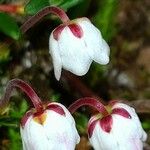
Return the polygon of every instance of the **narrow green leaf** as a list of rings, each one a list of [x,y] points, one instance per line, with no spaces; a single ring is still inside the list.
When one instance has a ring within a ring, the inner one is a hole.
[[[0,13],[0,32],[2,32],[7,35],[16,40],[19,39],[20,35],[20,31],[18,26],[16,22],[15,22],[13,18],[8,15],[4,13]]]
[[[84,0],[63,0],[65,1],[61,3],[60,6],[62,8],[66,10],[82,2]]]
[[[49,5],[49,0],[30,0],[29,2],[25,7],[25,13],[32,15],[33,15],[39,11],[41,9]]]
[[[4,43],[1,43],[0,41],[0,63],[5,61],[9,59],[10,50],[8,46]]]
[[[116,32],[115,22],[115,18],[118,8],[118,0],[108,0],[104,1],[99,1],[99,5],[100,5],[98,10],[96,14],[93,19],[93,21],[95,24],[101,31],[104,38],[104,39],[108,41],[112,39],[112,38],[115,34],[117,31]]]
[[[84,0],[37,0],[39,1],[35,0],[30,0],[28,4],[27,4],[25,8],[25,12],[28,14],[33,15],[43,8],[47,6],[57,6],[62,8],[66,10],[69,8],[74,6]]]
[[[49,4],[51,5],[58,6],[66,0],[49,0]]]
[[[84,134],[86,131],[88,120],[87,116],[81,113],[75,113],[75,115],[74,116],[77,123],[77,125],[76,125],[78,130],[80,134]]]

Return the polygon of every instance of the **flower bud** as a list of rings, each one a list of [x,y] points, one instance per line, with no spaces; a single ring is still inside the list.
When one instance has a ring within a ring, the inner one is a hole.
[[[54,71],[56,79],[59,80],[61,75],[61,72],[62,68],[63,68],[77,75],[81,76],[87,73],[91,64],[93,60],[98,63],[101,64],[107,64],[109,61],[109,47],[105,41],[102,37],[100,31],[91,23],[89,19],[85,18],[80,18],[68,22],[67,24],[63,24],[59,25],[56,29],[55,28],[50,36],[49,45],[50,53],[52,57],[54,67]]]
[[[110,114],[106,116],[98,115],[93,116],[90,120],[88,124],[88,128],[89,138],[91,144],[94,148],[96,150],[113,150],[111,149],[118,150],[143,150],[143,142],[146,140],[147,136],[141,125],[140,121],[134,109],[131,107],[125,104],[120,103],[116,103],[113,105],[108,107]]]
[[[75,122],[69,111],[62,105],[58,103],[48,103],[50,104],[46,105],[44,110],[39,113],[38,111],[38,113],[33,110],[28,111],[23,118],[21,122],[21,126],[20,126],[22,141],[24,150],[74,150],[76,145],[80,140],[80,138],[77,131],[75,126]]]

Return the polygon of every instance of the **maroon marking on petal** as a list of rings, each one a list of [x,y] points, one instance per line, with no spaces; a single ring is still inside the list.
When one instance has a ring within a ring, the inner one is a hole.
[[[83,35],[83,31],[81,27],[79,26],[81,25],[75,24],[69,24],[68,26],[75,37],[76,35],[77,38],[81,38]]]
[[[97,122],[98,121],[100,120],[93,120],[95,121],[91,121],[93,122],[89,124],[88,129],[88,133],[90,139],[92,135]]]
[[[31,110],[27,112],[26,112],[24,116],[22,118],[20,123],[22,127],[23,129],[29,117],[33,115],[33,111]]]
[[[101,127],[104,131],[109,133],[111,131],[112,127],[113,120],[111,115],[107,115],[109,116],[103,117],[100,121],[100,125]]]
[[[58,41],[60,35],[62,31],[65,27],[65,25],[61,24],[63,25],[59,25],[53,32],[53,35],[54,39]]]
[[[126,118],[131,119],[132,118],[130,114],[129,115],[128,111],[123,108],[115,108],[112,110],[112,114],[115,114],[120,115]]]
[[[65,112],[62,107],[56,104],[49,104],[46,108],[50,110],[52,110],[61,115],[65,115]]]

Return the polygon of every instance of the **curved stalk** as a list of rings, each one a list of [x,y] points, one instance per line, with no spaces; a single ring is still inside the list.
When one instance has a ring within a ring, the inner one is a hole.
[[[8,82],[4,96],[0,99],[0,108],[1,108],[5,107],[8,103],[11,96],[11,94],[14,88],[16,88],[16,87],[20,89],[26,93],[31,100],[35,108],[38,112],[42,110],[42,103],[40,99],[33,89],[26,83],[22,80],[18,79],[13,79]]]
[[[85,98],[81,98],[76,101],[69,106],[68,109],[71,113],[74,113],[79,107],[87,105],[90,106],[94,107],[96,109],[105,116],[108,115],[108,112],[104,105],[99,101],[94,98],[86,97]]]
[[[51,13],[55,15],[60,18],[63,23],[65,24],[69,21],[70,21],[69,17],[67,15],[64,11],[64,10],[61,9],[57,7],[53,6],[48,6],[44,8],[38,12],[36,13],[38,14],[36,14],[27,20],[20,28],[22,32],[23,33],[24,33],[37,23],[37,22],[45,16]]]

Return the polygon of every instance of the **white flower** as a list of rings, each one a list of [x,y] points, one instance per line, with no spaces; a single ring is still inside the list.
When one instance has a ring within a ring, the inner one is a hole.
[[[21,131],[21,135],[22,139],[23,147],[24,150],[74,150],[76,145],[80,140],[80,138],[77,131],[75,126],[75,122],[69,111],[62,105],[57,103],[51,103],[46,106],[46,107],[44,111],[40,113],[33,113],[33,111],[30,111],[26,113],[22,120],[20,129]]]
[[[66,25],[67,24],[62,24],[55,29],[51,34],[49,42],[49,51],[52,57],[54,67],[54,71],[56,79],[59,80],[61,75],[61,72],[62,68],[63,68],[77,75],[81,76],[87,73],[91,64],[93,60],[98,63],[101,64],[107,64],[109,61],[109,51],[110,51],[109,47],[105,41],[102,37],[100,31],[91,23],[89,19],[85,18],[80,18],[71,21]]]
[[[90,120],[88,126],[89,139],[91,144],[94,148],[96,150],[143,150],[143,142],[146,140],[147,136],[145,132],[142,128],[140,121],[134,109],[131,107],[125,104],[119,103],[117,103],[113,105],[111,110],[111,114],[105,117],[99,116],[93,116]]]

